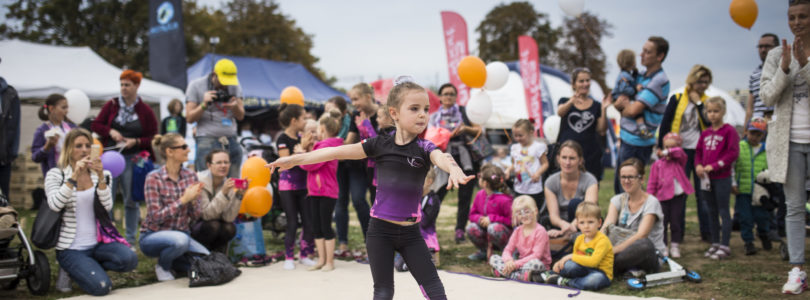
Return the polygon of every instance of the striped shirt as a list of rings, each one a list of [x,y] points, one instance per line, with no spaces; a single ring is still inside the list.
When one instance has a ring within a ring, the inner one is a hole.
[[[199,181],[195,173],[185,168],[181,168],[178,180],[176,181],[170,178],[165,166],[159,169],[148,174],[145,181],[145,199],[147,207],[147,215],[142,224],[141,228],[141,232],[171,230],[188,232],[190,227],[190,223],[199,219],[202,212],[202,206],[199,198],[186,204],[182,204],[180,200],[186,189]]]
[[[58,242],[56,246],[56,250],[64,250],[69,248],[76,237],[77,221],[76,205],[77,201],[77,191],[75,187],[71,188],[66,182],[72,175],[72,168],[68,167],[60,170],[59,167],[50,169],[46,175],[45,182],[45,188],[48,206],[55,211],[59,211],[64,209],[63,220]],[[101,190],[97,190],[99,200],[106,210],[111,210],[113,205],[111,190],[112,181],[110,180],[106,189]],[[95,173],[91,172],[91,178],[94,188],[98,183],[98,177]],[[111,178],[111,173],[105,170],[103,174],[107,178]]]
[[[753,113],[753,117],[763,117],[765,112],[773,112],[774,108],[773,106],[765,106],[759,94],[760,86],[760,79],[762,71],[762,64],[754,70],[749,79],[749,90],[753,98],[754,102]]]

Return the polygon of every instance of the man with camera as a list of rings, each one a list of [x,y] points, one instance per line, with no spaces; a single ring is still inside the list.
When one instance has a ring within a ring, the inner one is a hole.
[[[196,137],[197,150],[195,157],[195,171],[201,171],[206,169],[204,158],[209,152],[215,149],[222,149],[229,152],[230,159],[229,178],[239,178],[239,171],[242,159],[242,151],[237,139],[237,121],[241,121],[244,117],[245,113],[242,97],[242,91],[238,81],[236,64],[228,59],[220,59],[215,65],[212,73],[205,77],[199,78],[189,83],[186,93],[187,109],[186,118],[188,123],[197,122]]]

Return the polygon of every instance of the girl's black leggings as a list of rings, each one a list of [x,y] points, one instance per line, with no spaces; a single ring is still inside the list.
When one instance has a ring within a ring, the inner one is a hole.
[[[314,215],[310,218],[312,221],[313,235],[315,239],[322,239],[329,240],[335,238],[335,233],[332,227],[332,219],[335,206],[337,200],[338,199],[320,196],[310,196],[307,201],[309,201],[309,211]]]
[[[366,241],[369,261],[374,283],[374,299],[392,299],[394,294],[394,267],[393,263],[395,251],[401,254],[412,275],[430,300],[447,299],[445,293],[443,285],[439,277],[435,266],[431,261],[431,255],[421,235],[418,224],[403,226],[391,223],[372,217],[369,223],[369,228]]]

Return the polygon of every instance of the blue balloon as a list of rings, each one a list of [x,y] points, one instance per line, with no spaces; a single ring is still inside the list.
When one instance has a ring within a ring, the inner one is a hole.
[[[110,172],[113,177],[118,177],[124,170],[126,166],[126,162],[124,157],[119,152],[113,151],[106,151],[100,156],[104,169]]]

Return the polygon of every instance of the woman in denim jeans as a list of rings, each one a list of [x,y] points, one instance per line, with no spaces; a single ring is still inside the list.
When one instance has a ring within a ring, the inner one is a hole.
[[[140,244],[141,251],[148,257],[158,257],[158,263],[154,266],[158,281],[175,280],[173,272],[187,272],[189,268],[189,262],[185,255],[187,253],[206,255],[211,254],[204,246],[190,236],[190,223],[201,216],[202,210],[200,199],[203,184],[198,181],[195,173],[183,167],[182,164],[187,161],[190,150],[183,137],[175,133],[171,133],[164,136],[157,135],[151,144],[166,161],[164,166],[148,175],[145,182],[145,194],[147,209],[147,215],[141,227]]]
[[[45,181],[47,204],[53,211],[64,211],[62,218],[63,223],[56,248],[56,257],[62,270],[57,281],[57,290],[64,292],[70,292],[70,283],[68,276],[76,282],[82,290],[92,295],[99,296],[108,294],[112,288],[112,282],[104,270],[112,270],[120,272],[132,271],[137,265],[137,255],[129,248],[129,244],[118,234],[107,213],[113,205],[109,184],[110,172],[104,171],[100,158],[90,158],[92,139],[90,132],[83,129],[73,129],[66,135],[58,165],[47,173]]]

